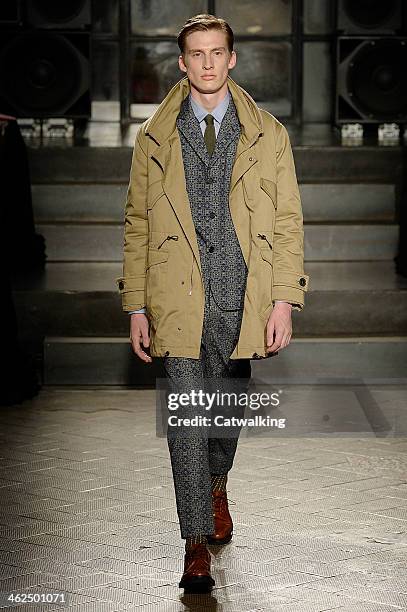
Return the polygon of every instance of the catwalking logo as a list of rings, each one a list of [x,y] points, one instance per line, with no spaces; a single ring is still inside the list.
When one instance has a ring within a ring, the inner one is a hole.
[[[212,424],[212,419],[201,415],[197,415],[190,418],[178,418],[174,415],[171,415],[168,419],[168,425],[172,427],[174,426],[191,427],[210,427],[213,425],[217,427],[276,427],[280,429],[285,429],[286,418],[273,418],[268,416],[264,417],[260,415],[256,415],[253,417],[227,417],[218,414],[214,419]]]

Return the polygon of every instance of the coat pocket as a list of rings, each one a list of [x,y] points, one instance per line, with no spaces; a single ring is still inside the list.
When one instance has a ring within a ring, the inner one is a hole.
[[[269,196],[273,203],[275,209],[277,209],[277,186],[275,182],[265,178],[260,178],[260,186],[263,191]]]
[[[150,247],[148,250],[147,269],[151,268],[150,267],[158,264],[167,262],[169,255],[168,250],[159,249]]]
[[[154,318],[159,318],[163,313],[166,300],[168,261],[169,251],[151,247],[148,249],[146,275],[146,302],[147,312]]]
[[[147,193],[147,210],[151,210],[155,205],[160,198],[165,195],[162,180],[158,180],[148,186]]]

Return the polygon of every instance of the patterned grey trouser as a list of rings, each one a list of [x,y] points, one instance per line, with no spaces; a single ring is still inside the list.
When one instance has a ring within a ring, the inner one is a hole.
[[[181,536],[184,540],[188,536],[198,534],[213,534],[214,528],[211,487],[211,474],[227,474],[232,466],[236,450],[240,428],[235,428],[231,437],[211,437],[204,431],[171,436],[167,431],[167,438],[170,454]],[[204,379],[219,379],[220,387],[229,388],[227,380],[238,378],[237,384],[240,391],[247,389],[251,374],[250,359],[229,360],[238,340],[243,310],[226,311],[219,309],[209,289],[206,294],[203,329],[199,359],[176,357],[164,357],[163,362],[168,385],[171,392],[190,392],[191,388],[212,389]],[[244,407],[232,413],[240,417],[244,416]],[[191,415],[197,414],[197,410],[191,407]],[[189,409],[183,409],[185,414]]]

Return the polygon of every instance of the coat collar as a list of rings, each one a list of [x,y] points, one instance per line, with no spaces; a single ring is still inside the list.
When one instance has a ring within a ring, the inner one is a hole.
[[[190,86],[188,77],[184,77],[174,85],[152,116],[146,123],[146,133],[150,135],[159,145],[164,144],[176,130],[176,120],[179,113],[182,102],[187,97],[190,92]],[[255,140],[263,131],[263,122],[260,111],[255,102],[247,92],[242,88],[228,75],[227,80],[229,90],[233,99],[242,129],[241,138],[244,145],[247,145]]]

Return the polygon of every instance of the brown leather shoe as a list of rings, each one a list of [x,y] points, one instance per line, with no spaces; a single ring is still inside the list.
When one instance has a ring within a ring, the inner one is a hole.
[[[215,531],[213,535],[207,536],[207,540],[208,544],[219,544],[217,545],[225,544],[231,541],[233,530],[233,523],[228,507],[227,493],[220,491],[212,491],[213,507],[213,513],[215,525]]]
[[[179,587],[190,593],[205,593],[211,590],[215,582],[210,573],[210,565],[211,559],[210,554],[205,544],[200,543],[192,545],[191,549],[185,552],[184,569],[184,573],[179,583]]]

